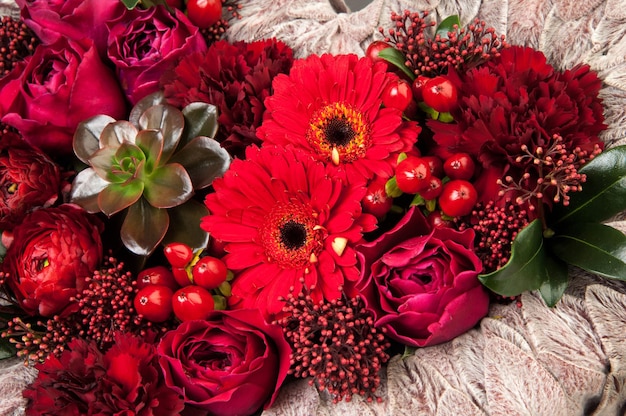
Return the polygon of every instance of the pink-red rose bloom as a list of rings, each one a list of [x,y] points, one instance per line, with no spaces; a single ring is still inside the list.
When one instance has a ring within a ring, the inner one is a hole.
[[[13,229],[13,243],[8,248],[2,267],[3,272],[8,274],[8,285],[24,310],[29,314],[49,317],[62,312],[69,305],[72,298],[86,286],[85,279],[93,275],[93,271],[101,264],[103,253],[100,234],[103,230],[103,224],[96,216],[89,214],[77,205],[64,204],[57,207],[39,209],[26,216],[22,224]]]
[[[252,309],[241,309],[226,311],[216,311],[206,320],[187,321],[181,324],[177,329],[167,332],[157,348],[160,363],[164,372],[166,385],[184,396],[186,409],[195,409],[214,415],[227,416],[252,414],[263,406],[268,407],[273,403],[290,367],[290,348],[283,336],[282,329],[277,325],[266,323],[259,311]]]
[[[17,129],[28,143],[48,153],[58,155],[73,155],[72,144],[74,131],[80,122],[90,117],[100,114],[105,114],[117,119],[125,117],[127,105],[113,71],[102,62],[93,44],[88,47],[71,40],[61,39],[53,45],[39,45],[35,51],[34,55],[16,67],[0,81],[0,114],[3,122]]]
[[[362,267],[361,281],[357,285],[365,299],[367,305],[375,314],[375,326],[387,328],[389,337],[409,346],[420,347],[438,344],[452,339],[472,328],[488,312],[489,296],[477,278],[483,266],[473,250],[474,230],[457,231],[450,228],[436,228],[431,231],[422,213],[413,207],[394,228],[373,242],[365,244],[357,248]]]
[[[0,136],[0,230],[11,230],[20,223],[27,213],[36,208],[50,206],[57,201],[61,188],[61,179],[59,167],[48,157],[39,150],[28,145],[16,133],[8,133]]]
[[[71,39],[75,41],[82,41],[86,39],[93,40],[101,56],[105,56],[108,31],[105,25],[107,21],[123,13],[126,9],[120,0],[15,0],[21,11],[21,17],[28,27],[32,29],[43,43],[52,44],[62,38]]]
[[[174,16],[162,6],[156,6],[145,9],[135,8],[109,23],[108,56],[116,67],[117,73],[124,90],[129,100],[134,104],[147,95],[154,92],[159,91],[159,80],[163,73],[177,64],[181,58],[192,53],[205,51],[207,47],[198,27],[194,26],[180,10],[176,9]]]

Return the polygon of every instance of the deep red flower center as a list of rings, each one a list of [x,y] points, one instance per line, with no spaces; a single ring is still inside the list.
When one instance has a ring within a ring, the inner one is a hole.
[[[369,123],[365,115],[356,108],[347,103],[337,102],[325,106],[316,111],[311,118],[306,135],[306,139],[316,152],[324,159],[338,165],[342,163],[349,163],[364,157],[371,143],[371,131]]]
[[[316,216],[310,206],[296,202],[285,204],[277,204],[269,213],[264,224],[260,228],[261,243],[269,259],[282,267],[291,269],[305,267],[311,263],[315,263],[323,247],[322,241],[324,237],[323,228],[317,224]]]

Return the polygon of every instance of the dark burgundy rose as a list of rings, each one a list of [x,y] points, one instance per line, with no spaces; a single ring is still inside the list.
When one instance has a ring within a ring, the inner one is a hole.
[[[134,104],[145,96],[159,90],[159,80],[164,71],[174,66],[182,57],[192,53],[205,51],[207,46],[198,28],[192,24],[180,10],[176,9],[173,16],[164,6],[157,6],[146,9],[135,8],[109,23],[108,56],[116,67],[119,78],[125,92],[130,101]]]
[[[30,399],[25,415],[39,415],[43,414],[70,415],[86,414],[93,415],[139,415],[170,416],[179,415],[183,407],[182,397],[164,385],[154,346],[138,337],[118,332],[115,337],[117,342],[104,353],[99,350],[95,342],[76,339],[70,342],[67,349],[58,356],[50,355],[44,363],[36,365],[39,372],[36,380],[24,391],[23,396]]]
[[[64,204],[57,207],[39,209],[26,216],[21,224],[13,229],[13,240],[7,251],[1,270],[9,275],[7,282],[23,309],[29,314],[49,317],[62,312],[70,303],[72,297],[86,286],[85,279],[93,275],[93,271],[101,264],[103,252],[100,234],[103,230],[103,224],[96,216],[89,214],[77,205],[71,204]]]
[[[108,32],[105,23],[109,20],[123,13],[126,9],[120,0],[15,0],[21,11],[21,18],[35,33],[43,43],[50,44],[57,42],[61,38],[71,39],[75,41],[81,41],[85,39],[93,40],[101,56],[105,56],[106,44]]]
[[[368,308],[375,312],[375,326],[387,328],[389,337],[409,346],[420,347],[438,344],[450,340],[472,328],[488,312],[489,296],[477,278],[482,268],[481,262],[474,252],[474,230],[460,232],[449,228],[437,228],[430,230],[427,221],[419,209],[413,207],[395,227],[373,242],[364,244],[357,249],[362,269],[362,275],[357,287],[365,298]]]
[[[0,80],[0,114],[3,122],[17,129],[27,142],[47,153],[58,155],[69,155],[73,153],[72,144],[74,131],[81,121],[98,114],[106,114],[117,119],[125,117],[127,105],[113,71],[102,62],[93,44],[89,48],[72,40],[61,39],[53,45],[39,45],[33,56],[17,66],[5,77]]]
[[[205,321],[196,320],[184,322],[176,329],[165,334],[157,348],[160,363],[165,374],[165,384],[184,396],[186,410],[195,409],[214,415],[250,415],[264,406],[269,407],[275,399],[290,367],[290,348],[283,336],[282,329],[277,325],[267,324],[258,310],[246,309],[225,311],[216,311]]]
[[[58,166],[42,152],[26,143],[15,133],[8,133],[0,136],[0,230],[11,230],[18,224],[27,213],[36,208],[50,206],[56,202],[59,196],[61,185],[61,178]]]

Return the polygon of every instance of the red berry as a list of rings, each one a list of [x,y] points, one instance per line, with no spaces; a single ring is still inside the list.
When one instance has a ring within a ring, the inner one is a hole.
[[[455,108],[457,104],[457,89],[447,77],[443,76],[437,76],[427,81],[423,88],[422,93],[423,101],[430,107],[439,112],[448,112]]]
[[[472,210],[477,201],[478,197],[477,191],[471,183],[465,180],[455,179],[445,184],[438,200],[439,205],[443,213],[448,216],[453,217],[463,216],[469,214]]]
[[[222,15],[222,0],[188,0],[187,5],[187,12],[189,19],[192,23],[200,28],[208,28],[212,26],[220,20]]]
[[[435,156],[422,156],[423,160],[426,161],[430,169],[432,175],[441,178],[444,176],[443,161],[439,157]]]
[[[167,244],[164,248],[164,254],[167,260],[173,268],[180,268],[184,267],[192,260],[193,256],[193,252],[190,247],[183,243],[179,243],[178,242]]]
[[[137,288],[140,289],[150,285],[159,285],[168,287],[173,290],[177,290],[179,286],[170,270],[163,266],[156,266],[145,269],[138,273],[137,278]]]
[[[382,61],[386,62],[384,59],[378,56],[379,52],[383,50],[391,47],[391,45],[383,41],[374,41],[370,43],[365,53],[365,56],[371,58],[375,62]]]
[[[172,311],[172,298],[173,294],[172,290],[168,287],[160,285],[149,285],[139,290],[134,299],[134,307],[137,313],[141,315],[149,321],[157,323],[164,322],[170,318]]]
[[[422,158],[409,156],[397,165],[395,170],[396,180],[399,189],[404,193],[415,194],[428,187],[431,175],[429,167],[427,163]]]
[[[216,288],[226,280],[228,271],[226,266],[223,261],[217,258],[209,256],[201,257],[193,268],[192,273],[194,284],[198,285],[206,289],[211,290]]]
[[[412,87],[413,97],[415,101],[423,101],[423,89],[426,83],[426,82],[430,80],[430,78],[423,75],[420,75],[416,77],[411,86]]]
[[[457,153],[447,158],[443,165],[444,172],[450,179],[461,179],[468,180],[472,178],[475,170],[475,163],[469,154],[465,153]]]
[[[366,194],[362,201],[363,212],[371,214],[380,219],[389,212],[393,204],[393,199],[387,195],[385,188],[385,182],[379,180],[371,183],[366,190]]]
[[[176,282],[177,283],[179,287],[183,287],[188,286],[192,284],[192,278],[186,268],[180,267],[175,267],[177,268],[172,268],[172,273]]]
[[[214,309],[214,301],[212,296],[209,291],[199,286],[191,285],[180,289],[173,294],[172,301],[172,305],[175,316],[181,321],[200,320],[207,319],[210,314]]]
[[[429,224],[432,228],[438,228],[449,227],[451,226],[451,222],[443,218],[441,211],[434,211],[430,213],[429,214],[426,218]]]
[[[384,107],[393,108],[403,111],[406,109],[413,99],[413,96],[410,85],[407,81],[400,79],[396,81],[391,81],[384,89],[381,97]]]
[[[441,194],[442,190],[442,180],[435,176],[431,176],[429,183],[427,188],[419,192],[422,197],[426,200],[431,200],[437,198]]]

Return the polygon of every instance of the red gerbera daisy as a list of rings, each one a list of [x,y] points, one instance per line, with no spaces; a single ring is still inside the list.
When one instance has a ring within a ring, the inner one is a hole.
[[[334,55],[326,54],[321,56],[312,55],[305,59],[295,61],[288,76],[283,74],[274,78],[273,84],[274,94],[265,100],[266,111],[262,126],[257,129],[257,134],[264,142],[284,146],[290,144],[303,149],[334,168],[333,175],[342,174],[351,181],[355,178],[371,178],[376,175],[387,178],[392,176],[398,153],[411,151],[421,129],[416,122],[403,122],[401,111],[393,108],[381,108],[381,95],[386,86],[397,79],[397,75],[386,72],[386,65],[380,62],[375,63],[368,58],[359,58],[355,55]]]
[[[213,183],[215,192],[207,196],[206,203],[211,215],[204,217],[201,226],[215,238],[224,242],[227,255],[223,258],[228,268],[237,272],[232,288],[233,298],[239,300],[237,307],[258,308],[267,316],[279,313],[284,305],[281,297],[287,298],[291,286],[299,294],[302,276],[306,287],[315,286],[311,296],[319,300],[323,298],[330,300],[339,298],[344,288],[359,277],[353,245],[361,241],[363,232],[373,230],[376,221],[370,214],[362,214],[360,202],[365,193],[364,183],[347,185],[341,179],[331,176],[323,163],[316,161],[308,154],[298,149],[270,146],[261,148],[251,147],[246,152],[247,161],[235,160],[226,174]]]

